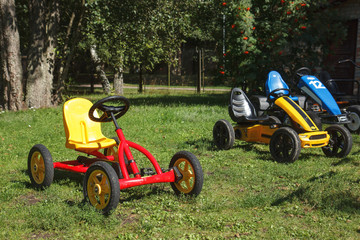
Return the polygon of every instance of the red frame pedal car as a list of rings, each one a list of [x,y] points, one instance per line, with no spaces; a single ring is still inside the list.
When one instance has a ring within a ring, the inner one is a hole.
[[[43,189],[51,185],[54,177],[54,169],[63,170],[85,174],[83,185],[84,198],[103,213],[108,214],[118,206],[120,190],[141,185],[169,182],[175,193],[196,196],[201,192],[203,183],[203,172],[199,161],[192,153],[185,151],[178,152],[171,159],[168,170],[163,170],[151,153],[141,146],[126,139],[116,120],[122,116],[128,111],[130,104],[127,98],[120,96],[111,96],[100,100],[93,104],[88,100],[81,98],[74,98],[64,103],[63,110],[63,118],[66,137],[66,147],[86,154],[92,157],[79,156],[76,160],[60,162],[53,162],[50,152],[44,145],[38,144],[31,148],[28,158],[28,170],[32,185],[38,189]],[[154,168],[139,169],[130,149],[140,151],[151,163]],[[101,122],[110,122],[114,122],[117,139],[106,138],[101,131]],[[103,148],[105,153],[99,152]]]

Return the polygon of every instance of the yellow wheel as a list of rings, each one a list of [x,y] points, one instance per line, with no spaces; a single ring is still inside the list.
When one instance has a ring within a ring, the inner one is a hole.
[[[116,145],[111,147],[107,148],[104,149],[104,155],[107,156],[114,156],[115,160],[112,164],[112,166],[117,174],[119,179],[120,177],[122,180],[123,176],[120,167],[119,162],[118,164],[119,160],[118,153],[118,149],[120,142],[117,136],[112,138],[113,139],[116,141]],[[125,164],[128,165],[128,160],[124,152],[124,156]]]
[[[44,145],[38,144],[33,146],[29,153],[28,158],[28,171],[32,185],[36,188],[43,189],[51,185],[53,180],[54,174],[53,162],[52,157],[48,149]]]
[[[117,159],[118,158],[117,154],[119,143],[120,143],[118,137],[113,137],[112,140],[113,138],[116,142],[116,145],[111,147],[107,148],[104,149],[104,155],[107,156],[113,156]]]
[[[179,195],[180,194],[193,195],[197,196],[201,192],[203,183],[203,172],[200,163],[196,157],[196,156],[189,152],[185,151],[182,151],[175,154],[172,159],[169,166],[171,168],[177,168],[182,176],[170,185],[172,186],[175,193]]]
[[[92,164],[86,172],[84,179],[83,190],[84,194],[84,198],[93,206],[97,209],[102,211],[104,214],[108,214],[117,207],[119,201],[120,193],[119,179],[114,169],[108,164],[104,162],[97,162]]]

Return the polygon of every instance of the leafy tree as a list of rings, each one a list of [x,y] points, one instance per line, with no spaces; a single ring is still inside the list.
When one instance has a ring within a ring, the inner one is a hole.
[[[270,70],[276,70],[282,73],[285,80],[289,79],[297,68],[304,66],[310,67],[321,66],[323,58],[330,52],[331,43],[338,41],[345,36],[344,28],[335,12],[331,10],[329,3],[325,0],[316,1],[300,0],[235,0],[231,1],[224,1],[219,4],[226,19],[225,25],[226,33],[226,37],[225,41],[226,49],[223,75],[228,76],[234,79],[234,83],[245,88],[253,88],[264,85],[267,74]]]
[[[102,0],[100,1],[93,1],[88,5],[92,14],[88,16],[86,35],[87,39],[85,46],[95,44],[97,47],[100,58],[115,69],[119,70],[131,64],[137,65],[140,70],[152,70],[156,64],[164,61],[170,63],[174,63],[176,55],[183,41],[189,21],[187,11],[187,1],[181,1],[153,0],[147,1],[143,0],[135,1],[126,0],[118,1]],[[139,90],[142,91],[142,78],[140,82]]]

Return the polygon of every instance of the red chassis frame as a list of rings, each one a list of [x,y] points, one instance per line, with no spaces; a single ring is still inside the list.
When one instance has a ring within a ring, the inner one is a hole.
[[[151,153],[143,147],[133,142],[126,140],[121,128],[117,128],[116,132],[120,142],[118,149],[118,161],[123,177],[123,178],[119,180],[120,189],[124,189],[132,187],[137,186],[155,183],[175,182],[177,177],[173,168],[167,172],[163,173],[158,163]],[[114,156],[106,156],[98,151],[94,151],[89,154],[98,158],[88,160],[84,163],[77,160],[58,162],[53,163],[55,169],[65,170],[73,172],[81,173],[85,173],[92,163],[96,161],[116,162]],[[134,160],[131,152],[130,147],[135,149],[142,153],[149,159],[153,166],[156,172],[156,174],[152,176],[142,177],[136,164]],[[134,177],[130,178],[128,169],[125,163],[124,156],[124,151],[129,163]]]

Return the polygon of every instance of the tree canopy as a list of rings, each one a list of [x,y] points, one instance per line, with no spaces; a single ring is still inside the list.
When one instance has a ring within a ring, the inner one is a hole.
[[[192,0],[182,1],[160,0],[92,0],[64,1],[52,0],[48,1],[42,0],[20,1],[9,1],[10,9],[16,9],[16,14],[10,17],[17,26],[20,42],[19,50],[22,56],[27,56],[27,66],[24,70],[24,79],[21,83],[24,94],[17,94],[26,98],[22,100],[29,107],[40,107],[61,102],[63,92],[76,56],[88,67],[94,67],[90,63],[90,49],[95,50],[99,69],[106,65],[118,75],[127,67],[133,66],[150,71],[159,63],[177,64],[182,45],[187,42],[201,48],[211,46],[218,54],[212,57],[218,61],[218,82],[249,88],[263,82],[267,72],[271,70],[277,70],[290,76],[295,69],[302,66],[312,67],[321,66],[324,57],[330,52],[332,44],[342,39],[345,35],[345,31],[339,18],[326,0],[313,1],[307,0]],[[9,47],[3,39],[1,47],[3,53]],[[11,35],[17,32],[10,33],[2,24],[2,33]],[[7,55],[1,55],[2,67],[7,60]],[[0,92],[4,96],[5,84],[0,84]],[[2,76],[12,76],[4,73],[9,70],[5,66],[2,70]],[[13,106],[2,101],[0,106]],[[43,96],[38,96],[34,92],[41,92]],[[15,87],[7,85],[6,89]]]

